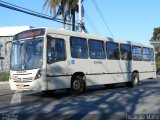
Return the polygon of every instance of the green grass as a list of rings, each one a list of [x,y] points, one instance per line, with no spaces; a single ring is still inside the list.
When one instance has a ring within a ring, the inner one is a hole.
[[[0,82],[5,81],[9,81],[9,73],[3,72],[1,73],[0,74]]]

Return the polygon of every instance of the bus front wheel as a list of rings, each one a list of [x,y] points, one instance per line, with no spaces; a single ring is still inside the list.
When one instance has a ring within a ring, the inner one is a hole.
[[[71,90],[74,95],[77,95],[82,94],[85,90],[85,83],[82,77],[78,75],[78,76],[75,77],[71,84]]]

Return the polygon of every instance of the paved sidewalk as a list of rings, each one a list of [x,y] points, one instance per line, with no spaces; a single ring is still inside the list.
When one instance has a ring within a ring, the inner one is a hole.
[[[7,81],[5,82],[0,82],[0,90],[9,89],[10,89],[9,82]]]

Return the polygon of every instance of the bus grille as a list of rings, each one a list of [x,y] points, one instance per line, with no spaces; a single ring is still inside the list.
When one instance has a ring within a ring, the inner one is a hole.
[[[32,80],[33,78],[34,77],[31,77],[27,78],[21,78],[24,80]]]
[[[22,83],[27,82],[31,82],[33,79],[33,77],[29,77],[27,78],[23,78],[13,79],[14,82],[21,82]]]

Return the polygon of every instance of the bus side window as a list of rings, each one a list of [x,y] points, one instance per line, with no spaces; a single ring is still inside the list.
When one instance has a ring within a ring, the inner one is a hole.
[[[106,57],[106,55],[104,47],[104,42],[99,40],[89,39],[88,44],[89,42],[89,50],[90,58],[93,59],[105,59]]]
[[[87,40],[85,38],[75,37],[71,37],[70,40],[70,44],[71,54],[72,58],[78,58],[87,59],[88,57],[88,51]]]
[[[143,57],[143,61],[151,61],[151,57],[150,50],[151,49],[143,47],[142,50]]]
[[[123,60],[131,60],[132,59],[131,54],[131,46],[126,44],[120,44],[121,58]]]
[[[106,47],[107,55],[107,59],[112,60],[119,60],[120,58],[119,47],[118,43],[110,42],[106,42]]]
[[[142,61],[142,51],[141,47],[137,46],[132,46],[132,52],[133,60],[138,61]]]
[[[65,52],[66,54],[65,49],[65,41],[63,39],[57,38],[53,38],[49,37],[47,43],[47,61],[49,64],[59,61],[63,61],[66,59],[66,55]]]

